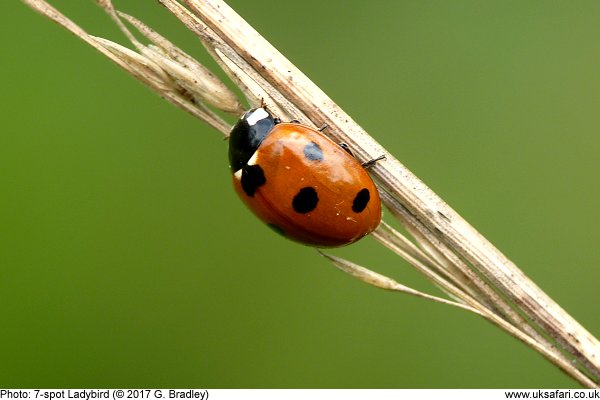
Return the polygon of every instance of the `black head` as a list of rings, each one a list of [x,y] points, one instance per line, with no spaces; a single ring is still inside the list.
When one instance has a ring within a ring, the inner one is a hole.
[[[247,111],[240,119],[233,128],[230,134],[229,143],[229,157],[230,167],[233,172],[237,171],[244,166],[256,151],[263,140],[270,132],[278,121],[264,108],[260,107]]]

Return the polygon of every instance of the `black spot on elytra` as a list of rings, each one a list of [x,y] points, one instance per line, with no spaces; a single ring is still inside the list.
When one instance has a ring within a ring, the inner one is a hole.
[[[266,179],[264,175],[263,169],[258,165],[252,165],[250,166],[246,165],[242,167],[241,185],[244,191],[248,196],[253,197],[255,192],[258,188],[266,183]]]
[[[353,201],[352,208],[352,209],[355,213],[359,213],[363,211],[366,207],[367,206],[369,201],[370,201],[370,193],[368,189],[364,188],[358,192]]]
[[[323,159],[323,154],[322,150],[318,144],[314,142],[311,142],[305,146],[303,151],[305,156],[308,160],[315,161],[322,161]]]
[[[298,213],[305,214],[315,209],[317,205],[319,200],[315,189],[311,187],[303,187],[294,197],[292,203],[293,209]]]

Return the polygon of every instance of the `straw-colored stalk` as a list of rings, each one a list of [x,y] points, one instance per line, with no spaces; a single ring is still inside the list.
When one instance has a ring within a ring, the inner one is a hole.
[[[326,132],[334,141],[347,143],[359,161],[366,161],[385,154],[385,159],[369,169],[379,188],[381,197],[393,217],[397,218],[415,240],[409,240],[384,222],[373,234],[374,238],[399,255],[421,272],[449,297],[444,299],[416,291],[380,274],[346,260],[321,253],[341,270],[367,283],[383,289],[398,291],[458,307],[478,314],[537,351],[585,387],[597,387],[600,382],[600,342],[532,282],[528,277],[406,168],[374,140],[314,84],[227,5],[221,0],[158,0],[187,27],[198,36],[206,49],[244,94],[251,107],[264,102],[274,114],[283,119],[295,119],[316,127],[326,124],[330,127]],[[244,109],[234,94],[205,67],[137,19],[115,10],[109,0],[97,0],[131,41],[136,51],[107,40],[90,35],[43,0],[22,0],[27,4],[75,34],[140,80],[164,98],[214,127],[227,136],[231,127],[212,108],[237,115]],[[151,44],[143,44],[128,30],[123,20],[136,29]]]

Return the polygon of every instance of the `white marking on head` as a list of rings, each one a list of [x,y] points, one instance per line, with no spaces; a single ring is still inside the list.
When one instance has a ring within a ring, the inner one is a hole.
[[[253,126],[260,120],[269,117],[269,115],[267,112],[264,108],[258,108],[250,113],[250,114],[246,116],[246,120],[249,125],[249,126]]]
[[[234,175],[237,180],[241,181],[242,175],[242,169],[240,169],[234,173]]]
[[[248,161],[247,164],[248,166],[255,165],[257,161],[258,151],[256,151]]]

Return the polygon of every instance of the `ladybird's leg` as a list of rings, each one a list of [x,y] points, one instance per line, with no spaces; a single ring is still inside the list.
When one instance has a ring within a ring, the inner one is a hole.
[[[301,121],[297,119],[293,119],[288,122],[290,123],[297,124],[301,124]],[[318,129],[319,132],[323,132],[327,127],[328,129],[328,124],[324,124],[320,129]]]
[[[367,169],[375,165],[378,161],[384,160],[386,159],[386,155],[382,155],[378,157],[370,160],[366,162],[362,163],[363,168]]]
[[[260,109],[261,108],[268,112],[268,107],[263,97],[261,97]],[[274,117],[273,120],[275,125],[276,125],[282,122],[280,118],[276,117]]]
[[[367,169],[371,167],[377,163],[377,162],[385,159],[387,157],[384,155],[382,155],[378,157],[370,160],[361,164],[363,168]],[[352,152],[347,144],[342,142],[343,143],[339,143],[339,146],[343,149],[349,154],[354,157],[354,156]]]
[[[341,148],[353,157],[355,157],[350,149],[350,147],[345,143],[343,142],[338,144]]]

